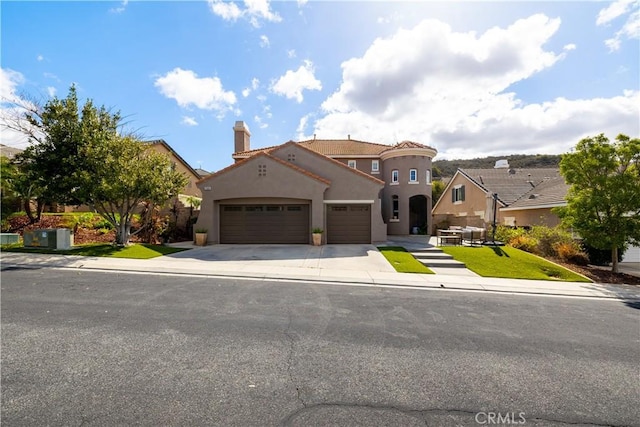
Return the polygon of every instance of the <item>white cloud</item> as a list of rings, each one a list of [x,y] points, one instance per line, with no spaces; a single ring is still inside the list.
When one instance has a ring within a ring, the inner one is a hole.
[[[628,13],[630,14],[621,29],[615,32],[614,36],[605,40],[604,44],[608,47],[610,52],[619,50],[624,39],[640,39],[640,2],[632,0],[619,0],[599,12],[596,22],[597,25],[603,25],[608,24],[615,19]]]
[[[182,124],[189,126],[197,126],[198,124],[198,123],[195,119],[195,118],[188,116],[183,116],[181,123]]]
[[[322,114],[311,126],[301,121],[299,130],[309,129],[325,138],[342,138],[348,134],[376,142],[393,143],[407,139],[435,146],[440,152],[439,157],[452,158],[507,154],[514,152],[559,153],[567,151],[583,136],[604,132],[614,136],[620,133],[635,135],[639,133],[640,96],[638,90],[609,98],[585,99],[557,99],[529,105],[508,89],[515,83],[525,80],[560,61],[565,55],[544,49],[561,24],[560,20],[536,15],[515,22],[506,28],[492,28],[482,34],[453,32],[445,23],[427,19],[411,30],[400,30],[389,38],[375,40],[362,57],[352,58],[342,64],[343,73],[340,88],[322,103]]]
[[[47,92],[49,97],[53,98],[56,94],[57,90],[55,87],[50,86],[48,87],[47,88]]]
[[[565,45],[563,48],[563,50],[567,51],[571,51],[576,49],[578,47],[573,43],[572,43]]]
[[[302,7],[306,5],[308,2],[308,0],[297,0],[298,7]]]
[[[18,92],[18,88],[26,82],[24,75],[20,72],[5,68],[0,68],[0,141],[7,146],[14,147],[23,148],[29,145],[29,139],[25,134],[6,127],[9,126],[15,126],[18,117],[25,112],[25,108],[32,109],[36,106],[30,101],[21,97]],[[23,120],[19,120],[19,126],[30,126]],[[35,129],[34,132],[39,133]]]
[[[626,13],[632,6],[632,4],[637,0],[619,0],[612,3],[607,7],[600,10],[596,20],[596,23],[598,26],[608,24],[613,20]]]
[[[261,35],[260,37],[260,41],[259,43],[261,47],[268,47],[270,46],[270,42],[268,37],[265,35]]]
[[[248,19],[251,24],[255,27],[259,27],[262,20],[270,22],[280,22],[282,19],[279,14],[272,12],[269,0],[244,0],[244,9],[242,9],[234,2],[229,2],[222,0],[208,0],[209,7],[213,13],[225,20],[234,22],[240,18]]]
[[[22,73],[10,69],[4,68],[0,68],[0,103],[9,102],[15,102],[18,98],[16,91],[17,87],[24,83],[25,79]]]
[[[296,53],[295,49],[289,49],[291,50],[287,50],[287,54],[288,58],[294,58],[296,57]]]
[[[255,115],[254,118],[254,122],[258,125],[260,129],[264,129],[268,127],[269,125],[266,123],[264,123],[262,118],[257,115]]]
[[[219,78],[217,77],[206,77],[202,78],[198,77],[196,73],[190,70],[184,70],[180,68],[175,69],[160,77],[155,80],[154,86],[159,88],[161,94],[168,98],[175,99],[180,107],[185,107],[194,106],[201,109],[211,110],[215,110],[224,115],[225,111],[232,110],[232,106],[236,103],[236,95],[231,91],[225,91]]]
[[[130,0],[123,0],[119,6],[115,8],[110,9],[110,12],[113,13],[120,13],[124,12],[129,1]]]
[[[247,87],[242,90],[242,96],[246,98],[247,97],[251,94],[252,90],[254,90],[258,89],[260,81],[256,78],[253,78],[251,82],[251,87]]]
[[[558,30],[560,19],[550,19],[542,15],[535,15],[529,18],[517,21],[506,29],[492,28],[479,37],[474,33],[454,33],[446,23],[435,20],[425,20],[411,30],[400,29],[392,38],[375,40],[363,57],[351,59],[343,63],[343,81],[339,90],[325,101],[322,108],[329,112],[343,112],[352,109],[359,109],[370,114],[392,116],[400,113],[416,96],[436,101],[466,98],[471,101],[484,98],[488,94],[495,94],[543,69],[552,65],[562,57],[543,50],[542,45]]]
[[[271,91],[276,94],[285,96],[290,99],[295,99],[300,104],[303,100],[303,90],[321,90],[322,88],[321,82],[315,78],[314,74],[313,63],[307,59],[296,71],[289,70],[275,82],[271,86]]]
[[[44,56],[40,54],[38,54],[36,58],[38,62],[40,62],[44,60]]]

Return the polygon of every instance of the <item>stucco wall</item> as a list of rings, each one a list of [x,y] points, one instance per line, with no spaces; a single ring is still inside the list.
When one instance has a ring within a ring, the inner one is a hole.
[[[200,177],[194,174],[169,150],[162,144],[154,144],[150,146],[156,151],[160,153],[168,155],[172,162],[176,164],[176,169],[180,172],[186,175],[189,181],[185,187],[181,190],[181,194],[192,196],[201,197],[201,193],[196,184]]]
[[[492,222],[493,218],[492,209],[493,199],[484,191],[476,185],[460,174],[456,174],[449,185],[446,192],[442,194],[441,198],[433,212],[434,215],[449,215],[453,217],[464,216],[478,216],[487,224]],[[452,194],[453,188],[458,185],[465,185],[465,200],[461,202],[452,202]],[[502,214],[498,208],[503,207],[498,203],[497,223],[502,223]]]
[[[426,171],[431,169],[431,158],[426,156],[408,155],[386,159],[382,163],[383,174],[381,179],[385,180],[385,185],[382,197],[382,207],[383,217],[388,225],[388,235],[409,235],[413,226],[410,222],[410,208],[409,201],[411,197],[419,195],[425,196],[427,200],[426,216],[428,230],[431,223],[432,197],[432,185],[426,183]],[[398,195],[399,207],[397,221],[392,218],[392,199],[393,195]],[[409,183],[409,169],[417,169],[417,183]],[[397,184],[391,183],[393,169],[399,171],[399,180]]]
[[[203,195],[203,201],[197,223],[194,228],[206,228],[208,232],[207,243],[219,243],[219,211],[218,207],[220,203],[243,203],[253,203],[257,198],[264,201],[270,200],[277,204],[279,200],[285,199],[297,203],[306,203],[311,204],[311,228],[324,226],[323,195],[329,185],[294,170],[266,156],[256,155],[235,168],[201,181],[198,185]],[[260,177],[259,170],[259,165],[266,165],[266,175]],[[311,243],[311,230],[309,230],[309,238]]]
[[[269,153],[285,161],[294,153],[296,159],[291,163],[297,166],[323,177],[331,181],[331,185],[324,194],[324,200],[374,200],[371,210],[372,241],[377,242],[385,241],[387,234],[387,226],[382,219],[380,195],[382,184],[363,176],[355,174],[348,168],[324,157],[294,144],[285,144],[280,148]],[[326,230],[326,223],[321,227]]]
[[[502,211],[500,215],[502,219],[502,224],[521,227],[537,225],[545,225],[550,227],[554,227],[560,224],[560,218],[555,214],[551,212],[551,208],[542,208],[540,209],[514,210],[515,211]]]

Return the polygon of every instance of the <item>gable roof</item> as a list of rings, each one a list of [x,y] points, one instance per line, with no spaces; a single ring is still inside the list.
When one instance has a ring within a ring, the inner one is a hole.
[[[536,209],[540,208],[562,206],[566,205],[566,194],[571,186],[565,182],[564,177],[561,176],[544,181],[520,197],[520,198],[503,210],[530,209]]]
[[[497,193],[500,200],[506,205],[510,205],[533,189],[540,186],[544,182],[560,177],[559,169],[550,168],[530,169],[516,169],[494,168],[492,169],[458,169],[459,172],[486,192],[489,193]]]
[[[198,178],[203,177],[185,161],[167,142],[162,139],[157,140],[145,141],[144,143],[151,145],[162,145],[172,154],[194,175]]]
[[[284,166],[304,175],[328,185],[330,185],[331,181],[310,172],[304,169],[294,165],[290,162],[285,161],[269,154],[266,152],[262,152],[255,155],[237,162],[225,168],[206,176],[198,181],[197,184],[201,183],[210,179],[217,177],[230,171],[242,167],[247,163],[257,158],[264,157],[274,161]]]
[[[336,160],[332,158],[322,154],[312,149],[300,144],[293,141],[290,141],[277,147],[273,147],[269,152],[273,152],[288,146],[292,145],[302,149],[306,150],[313,155],[317,156],[321,158],[325,161],[331,162],[336,165],[364,178],[365,178],[378,184],[384,185],[384,181],[383,181],[368,174],[357,169],[349,167],[343,163]]]

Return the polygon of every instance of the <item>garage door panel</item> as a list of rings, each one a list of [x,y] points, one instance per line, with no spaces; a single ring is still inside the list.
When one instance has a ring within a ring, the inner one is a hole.
[[[327,243],[371,243],[371,214],[369,205],[327,205]]]
[[[308,205],[220,205],[220,243],[254,243],[263,244],[276,243],[305,244],[309,243],[309,214]]]

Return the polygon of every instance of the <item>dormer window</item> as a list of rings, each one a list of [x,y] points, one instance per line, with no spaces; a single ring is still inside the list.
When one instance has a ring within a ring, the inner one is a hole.
[[[399,171],[397,170],[392,170],[391,177],[391,184],[398,184],[399,180]]]
[[[355,169],[356,167],[356,160],[348,160],[348,167],[353,168]]]

